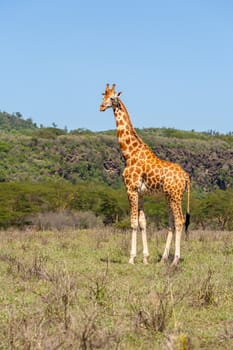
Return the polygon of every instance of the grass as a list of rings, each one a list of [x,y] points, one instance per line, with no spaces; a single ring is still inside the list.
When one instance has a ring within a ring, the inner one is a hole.
[[[25,231],[9,230],[0,232],[0,349],[127,349],[189,350],[194,349],[233,349],[233,234],[229,232],[192,232],[188,241],[182,241],[182,263],[174,270],[168,265],[157,263],[165,245],[165,232],[149,232],[150,264],[146,266],[142,264],[141,244],[139,239],[139,250],[136,266],[128,265],[130,234],[108,228],[104,229],[67,231]]]

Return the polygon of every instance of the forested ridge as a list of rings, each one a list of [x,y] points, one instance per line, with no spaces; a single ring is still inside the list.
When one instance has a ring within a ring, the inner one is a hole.
[[[93,132],[83,129],[69,131],[57,128],[55,124],[51,127],[38,126],[30,119],[25,120],[20,113],[10,114],[1,111],[0,116],[0,185],[1,191],[0,206],[0,224],[6,226],[12,224],[24,224],[32,214],[51,211],[55,212],[59,210],[75,210],[93,213],[106,223],[116,224],[124,226],[128,213],[127,201],[124,191],[121,175],[124,167],[124,163],[118,146],[115,129],[103,132]],[[147,143],[158,157],[179,163],[191,176],[192,188],[193,222],[204,228],[210,225],[223,228],[231,228],[233,224],[233,207],[231,207],[233,186],[233,138],[232,131],[225,135],[212,130],[206,132],[184,131],[165,128],[157,129],[152,128],[136,130],[145,143]],[[161,227],[166,224],[166,209],[162,199],[158,201],[146,198],[147,211],[152,222]],[[224,206],[227,200],[228,214],[223,214]],[[212,214],[215,210],[222,213],[215,215],[212,221]],[[195,209],[197,213],[195,218]]]

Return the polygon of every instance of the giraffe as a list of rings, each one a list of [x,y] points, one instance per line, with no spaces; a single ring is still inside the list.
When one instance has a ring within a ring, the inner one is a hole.
[[[146,221],[143,206],[143,194],[152,195],[157,192],[163,192],[167,200],[168,204],[169,224],[167,238],[163,255],[162,256],[162,261],[167,261],[173,236],[175,233],[175,253],[172,265],[176,265],[180,259],[180,246],[182,229],[184,224],[186,232],[190,219],[189,209],[190,187],[190,177],[178,164],[168,161],[159,159],[137,134],[133,126],[127,110],[120,98],[121,92],[115,93],[115,84],[110,88],[108,83],[100,106],[100,111],[104,111],[109,108],[112,108],[115,117],[118,141],[121,151],[126,163],[123,173],[123,179],[126,187],[130,208],[131,229],[132,229],[131,247],[129,263],[134,264],[136,255],[137,235],[138,227],[142,233],[143,255],[143,260],[144,264],[148,264],[149,253],[147,241],[146,226]],[[188,193],[187,200],[187,209],[186,220],[184,220],[181,203],[185,189]]]

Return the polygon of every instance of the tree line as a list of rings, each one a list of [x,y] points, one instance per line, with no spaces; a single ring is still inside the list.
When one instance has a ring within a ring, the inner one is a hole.
[[[0,183],[0,227],[34,225],[36,221],[37,216],[44,213],[58,213],[83,212],[90,213],[99,219],[99,221],[106,225],[113,225],[119,228],[125,229],[130,227],[129,216],[129,208],[128,201],[124,187],[115,189],[97,182],[84,181],[74,185],[65,182],[29,183]],[[207,193],[198,191],[192,191],[191,196],[191,229],[210,229],[233,230],[233,189],[221,190],[218,189]],[[161,229],[166,227],[168,222],[168,213],[166,201],[162,194],[157,194],[153,197],[145,197],[144,202],[145,211],[148,224],[153,226],[157,229]],[[184,213],[186,208],[186,198],[183,199]],[[88,228],[88,215],[85,221]]]

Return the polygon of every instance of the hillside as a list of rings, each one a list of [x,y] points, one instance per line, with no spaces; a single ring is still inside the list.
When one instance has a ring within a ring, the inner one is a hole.
[[[0,182],[24,181],[35,182],[64,180],[71,183],[77,183],[81,180],[92,180],[108,184],[117,188],[122,184],[121,175],[124,165],[118,145],[115,131],[95,132],[80,129],[69,132],[55,128],[39,128],[30,120],[23,120],[21,114],[11,115],[4,113],[0,113]],[[151,129],[136,130],[142,138],[160,158],[177,162],[190,174],[194,188],[209,191],[217,188],[224,189],[233,187],[233,135],[220,135],[214,132],[202,133],[183,131],[172,129]]]
[[[10,114],[6,112],[0,112],[0,129],[1,131],[4,130],[8,131],[17,130],[33,129],[37,128],[36,124],[29,118],[25,120],[20,112],[16,112],[15,114]]]

